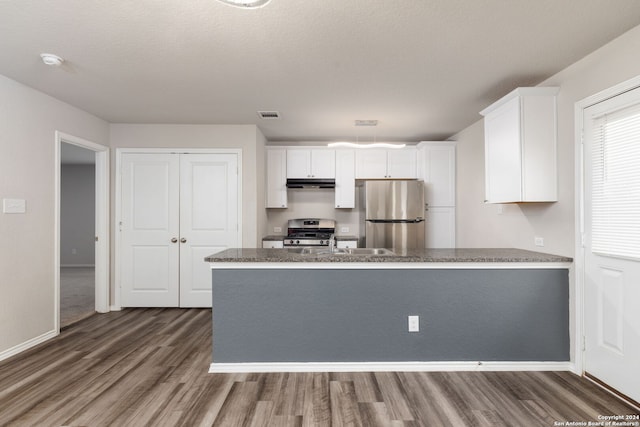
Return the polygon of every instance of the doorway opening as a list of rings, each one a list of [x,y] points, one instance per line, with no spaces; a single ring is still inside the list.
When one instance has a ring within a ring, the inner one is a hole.
[[[56,329],[64,328],[97,312],[109,312],[108,249],[108,148],[79,138],[56,132],[56,233],[55,280],[56,292],[55,315]]]
[[[95,152],[80,146],[62,142],[61,147],[60,208],[60,327],[63,328],[95,313],[95,156]]]

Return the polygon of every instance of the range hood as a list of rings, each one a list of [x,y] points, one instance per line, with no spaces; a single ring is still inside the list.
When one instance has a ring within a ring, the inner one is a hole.
[[[331,178],[288,178],[286,184],[287,188],[335,188],[335,179]]]

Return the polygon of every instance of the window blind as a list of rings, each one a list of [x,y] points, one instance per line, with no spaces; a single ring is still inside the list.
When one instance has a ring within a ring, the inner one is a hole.
[[[636,259],[640,259],[640,104],[635,104],[593,118],[592,183],[592,218],[591,243],[593,252],[604,255]]]

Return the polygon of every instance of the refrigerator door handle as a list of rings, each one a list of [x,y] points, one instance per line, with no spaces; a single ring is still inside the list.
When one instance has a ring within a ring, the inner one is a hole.
[[[416,218],[414,219],[408,219],[404,220],[392,219],[393,220],[387,219],[368,219],[365,221],[372,223],[406,223],[410,224],[413,223],[419,223],[425,221],[424,218]]]

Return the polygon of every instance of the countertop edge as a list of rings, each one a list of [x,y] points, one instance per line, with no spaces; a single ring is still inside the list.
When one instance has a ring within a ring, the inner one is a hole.
[[[436,264],[449,265],[466,263],[479,265],[490,264],[550,264],[571,265],[573,259],[568,257],[517,249],[501,248],[485,248],[429,249],[397,250],[397,255],[390,256],[386,255],[367,256],[357,255],[302,255],[287,251],[287,249],[232,248],[205,258],[205,261],[214,264],[222,263],[229,264],[233,263],[237,264],[258,263],[278,265],[279,264],[345,264],[349,265],[360,264],[366,265],[385,264]]]
[[[569,269],[573,263],[567,262],[387,262],[291,262],[276,262],[272,263],[264,262],[213,262],[209,264],[212,270],[239,269],[280,269],[284,270],[293,269],[388,269],[400,270],[411,269],[433,270],[438,269],[442,270],[453,269],[476,269],[480,270],[489,269]]]

